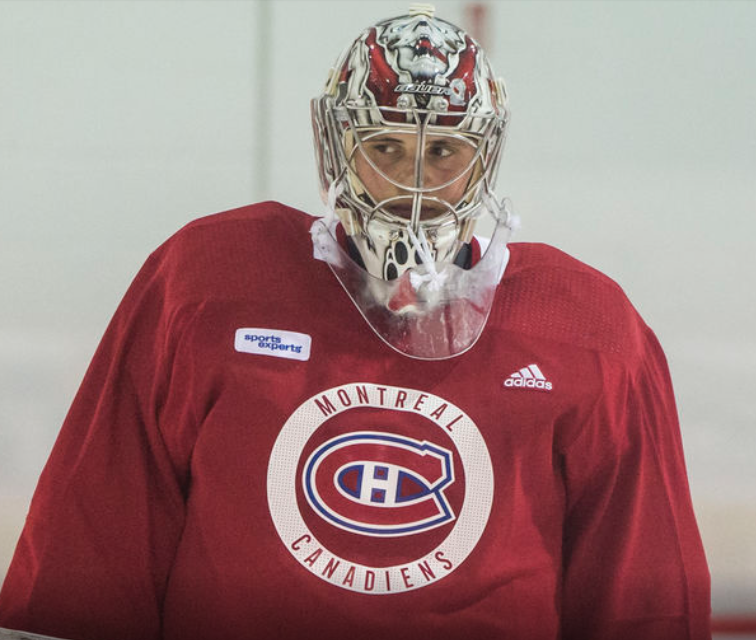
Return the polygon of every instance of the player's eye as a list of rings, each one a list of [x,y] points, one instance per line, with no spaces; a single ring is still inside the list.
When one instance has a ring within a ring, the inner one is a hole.
[[[394,154],[398,152],[398,149],[396,145],[385,143],[381,143],[383,144],[378,144],[373,147],[375,151],[385,155]]]
[[[429,150],[429,154],[434,157],[440,159],[448,158],[455,154],[456,150],[452,145],[448,143],[441,142],[431,144]]]
[[[388,137],[382,137],[366,141],[363,145],[364,153],[377,168],[383,171],[393,170],[396,167],[403,166],[408,159],[407,150],[403,141]]]
[[[384,141],[373,141],[368,144],[368,149],[370,153],[385,156],[396,156],[401,152],[401,148],[400,144],[394,141],[386,140]]]

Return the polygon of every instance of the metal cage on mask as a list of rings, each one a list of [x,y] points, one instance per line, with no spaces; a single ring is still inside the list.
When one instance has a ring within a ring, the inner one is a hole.
[[[476,220],[484,210],[482,204],[483,196],[491,193],[503,143],[505,121],[494,115],[470,115],[466,112],[452,113],[413,108],[330,105],[322,100],[312,106],[320,112],[315,120],[322,126],[319,135],[330,151],[330,170],[339,170],[332,182],[343,186],[336,210],[347,233],[355,244],[366,269],[374,275],[387,279],[398,277],[406,270],[431,257],[436,262],[453,261],[464,244],[470,241]],[[372,149],[377,142],[383,144],[387,139],[409,149],[413,157],[398,162],[394,157],[385,163],[378,162]],[[431,178],[429,166],[439,163],[437,158],[428,156],[441,147],[457,148],[454,153],[465,157],[462,162],[451,160],[449,170]],[[430,253],[425,255],[412,251],[414,259],[397,260],[397,249],[408,245],[407,237],[418,236],[423,232]],[[364,175],[367,170],[390,186],[388,194],[371,190]],[[450,187],[457,193],[452,201],[445,192]]]

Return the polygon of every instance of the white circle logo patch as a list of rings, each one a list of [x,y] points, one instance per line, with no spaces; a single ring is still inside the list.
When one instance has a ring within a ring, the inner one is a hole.
[[[268,469],[268,501],[272,518],[282,542],[300,565],[321,579],[341,588],[368,594],[390,594],[424,587],[448,576],[468,557],[483,533],[490,514],[493,497],[493,471],[486,444],[472,420],[456,406],[435,395],[411,389],[355,383],[326,390],[303,403],[284,424],[272,451]]]

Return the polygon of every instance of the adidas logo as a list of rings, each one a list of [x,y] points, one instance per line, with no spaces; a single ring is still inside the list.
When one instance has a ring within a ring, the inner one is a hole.
[[[552,390],[552,383],[547,380],[539,368],[536,364],[531,364],[510,375],[503,383],[505,387],[524,388],[537,389],[547,391]]]

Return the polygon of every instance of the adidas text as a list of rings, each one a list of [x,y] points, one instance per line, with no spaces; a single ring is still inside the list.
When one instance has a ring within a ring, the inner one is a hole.
[[[517,378],[518,379],[511,378],[507,378],[504,383],[505,388],[506,387],[535,388],[535,389],[550,390],[552,389],[552,383],[547,381],[541,380]]]
[[[552,390],[552,384],[543,373],[537,364],[533,363],[511,374],[503,383],[505,387],[514,388],[534,389],[539,390],[548,391]]]

